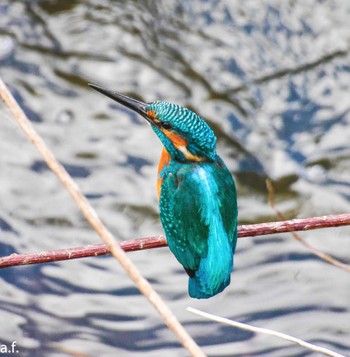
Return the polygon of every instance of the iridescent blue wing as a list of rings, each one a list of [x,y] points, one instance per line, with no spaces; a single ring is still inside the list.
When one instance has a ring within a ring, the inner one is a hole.
[[[214,170],[213,169],[216,182],[218,182],[219,189],[218,192],[218,197],[220,204],[220,211],[224,226],[233,247],[233,252],[235,250],[237,239],[237,223],[238,217],[237,196],[235,184],[232,176],[221,158],[218,155],[218,160]]]
[[[190,276],[198,267],[201,258],[206,256],[208,247],[207,242],[209,227],[200,215],[202,203],[199,198],[199,194],[193,181],[186,176],[185,172],[174,174],[170,173],[164,177],[161,189],[160,200],[160,217],[167,239],[169,247],[177,259],[184,267]]]
[[[217,164],[185,164],[167,173],[163,179],[160,198],[160,207],[161,219],[167,238],[170,249],[189,274],[191,276],[198,268],[201,259],[206,258],[208,253],[208,241],[210,237],[215,240],[217,235],[223,239],[229,239],[232,250],[226,254],[231,254],[235,244],[235,235],[237,219],[236,192],[232,177],[223,163],[219,160]]]

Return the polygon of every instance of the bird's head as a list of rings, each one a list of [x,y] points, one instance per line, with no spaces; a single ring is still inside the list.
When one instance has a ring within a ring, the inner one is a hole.
[[[148,104],[128,97],[119,93],[105,89],[95,85],[88,84],[94,89],[138,113],[144,117],[158,136],[168,152],[173,159],[181,162],[196,161],[202,162],[209,161],[215,161],[216,157],[216,138],[214,133],[205,121],[196,114],[188,109],[172,103],[164,102],[153,102]]]

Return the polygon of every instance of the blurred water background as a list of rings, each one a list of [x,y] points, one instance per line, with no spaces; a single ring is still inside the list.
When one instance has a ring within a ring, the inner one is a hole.
[[[156,169],[162,145],[141,118],[88,88],[86,82],[93,82],[145,101],[166,100],[191,108],[208,121],[218,136],[218,151],[236,178],[239,196],[240,224],[277,220],[267,201],[266,177],[273,179],[278,207],[289,218],[350,212],[350,2],[341,0],[273,1],[211,1],[13,0],[2,0],[0,4],[0,74],[41,135],[75,179],[107,225],[119,240],[161,234],[155,189]],[[129,254],[131,259],[150,281],[194,338],[209,356],[314,356],[310,352],[271,337],[256,335],[206,321],[185,311],[190,306],[229,318],[287,333],[348,355],[350,350],[350,282],[348,274],[322,262],[287,234],[239,239],[231,285],[221,295],[205,301],[191,300],[187,294],[187,276],[166,248]],[[66,356],[63,348],[93,356],[140,355],[186,356],[185,352],[111,256],[44,265],[12,268],[0,270],[0,345],[17,341],[20,356]],[[0,252],[2,256],[14,253],[33,252],[100,243],[54,175],[47,168],[42,159],[11,119],[4,105],[0,102]],[[350,229],[345,227],[306,232],[301,235],[320,249],[349,263]]]

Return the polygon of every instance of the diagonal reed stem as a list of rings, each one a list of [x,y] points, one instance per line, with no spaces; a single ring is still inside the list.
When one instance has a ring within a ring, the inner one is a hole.
[[[95,211],[86,198],[81,192],[78,186],[61,164],[57,160],[54,155],[48,148],[41,137],[37,133],[32,125],[0,77],[0,96],[8,107],[17,123],[26,135],[28,139],[32,142],[43,157],[47,164],[56,175],[73,198],[76,203],[87,220],[96,232],[105,243],[112,254],[119,262],[138,288],[155,308],[170,330],[172,330],[180,342],[192,356],[205,356],[200,348],[179,322],[163,300],[142,275],[125,253],[115,239],[111,233],[102,222]]]
[[[305,341],[283,333],[265,328],[257,327],[243,323],[218,316],[204,312],[194,308],[188,307],[187,310],[188,311],[208,319],[214,321],[256,333],[260,333],[277,337],[297,344],[301,346],[314,352],[321,353],[328,356],[335,357],[347,357],[331,350],[318,346]]]

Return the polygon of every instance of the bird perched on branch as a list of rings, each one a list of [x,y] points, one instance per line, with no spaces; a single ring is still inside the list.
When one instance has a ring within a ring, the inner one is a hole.
[[[233,255],[235,250],[237,238],[237,213],[236,190],[233,178],[223,161],[216,153],[216,136],[212,130],[205,121],[189,109],[167,102],[153,102],[148,104],[128,97],[119,93],[91,84],[92,88],[140,114],[148,122],[163,144],[163,149],[158,168],[157,190],[159,199],[160,217],[170,249],[177,259],[183,266],[189,277],[188,291],[191,297],[200,299],[213,297],[230,284],[230,277],[233,267]]]

